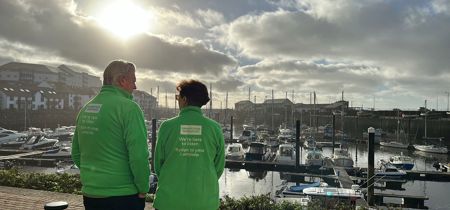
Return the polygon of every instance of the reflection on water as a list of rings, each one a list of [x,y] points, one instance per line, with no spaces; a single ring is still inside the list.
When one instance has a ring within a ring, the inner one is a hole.
[[[226,195],[233,197],[238,197],[265,194],[275,195],[276,191],[281,188],[283,180],[280,176],[280,172],[274,172],[270,171],[265,173],[257,172],[249,172],[245,170],[231,171],[226,169],[219,181],[220,185],[220,192],[221,196]],[[450,209],[450,200],[448,196],[450,193],[450,182],[406,181],[400,182],[379,182],[375,187],[375,192],[391,193],[398,194],[427,196],[429,200],[425,201],[425,205],[431,209]],[[415,151],[377,146],[375,149],[375,161],[382,159],[388,160],[391,156],[400,154],[409,155],[415,160],[415,166],[412,170],[421,170],[432,171],[436,170],[432,166],[435,161],[446,162],[450,161],[448,155],[427,153]],[[358,147],[350,146],[349,151],[352,155],[356,167],[367,167],[368,151],[366,145],[359,145]],[[324,156],[331,157],[332,152],[332,148],[324,148],[323,151]]]

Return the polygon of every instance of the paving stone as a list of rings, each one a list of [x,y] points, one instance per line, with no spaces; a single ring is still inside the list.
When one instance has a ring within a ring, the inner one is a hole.
[[[69,205],[68,210],[84,210],[82,195],[77,195],[65,193],[60,193],[38,190],[19,188],[0,186],[0,210],[33,210],[44,209],[44,205],[47,203],[57,201],[66,201]],[[146,203],[146,207],[145,210],[153,210],[151,203]]]

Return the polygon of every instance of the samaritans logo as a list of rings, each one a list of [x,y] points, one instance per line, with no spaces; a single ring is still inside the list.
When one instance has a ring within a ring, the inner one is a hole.
[[[88,104],[85,110],[85,112],[90,113],[98,113],[100,111],[102,104]]]
[[[181,125],[180,134],[183,135],[201,135],[202,131],[202,126],[200,125]]]

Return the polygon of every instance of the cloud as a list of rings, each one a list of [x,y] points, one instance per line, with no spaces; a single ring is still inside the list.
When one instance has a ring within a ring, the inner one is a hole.
[[[185,42],[184,39],[170,39],[164,36],[156,36],[147,34],[138,36],[127,42],[122,42],[101,28],[95,20],[88,17],[77,15],[73,2],[68,0],[62,1],[0,1],[0,36],[6,41],[23,45],[36,50],[35,54],[42,52],[51,52],[56,57],[60,57],[80,64],[89,65],[102,69],[112,60],[118,58],[126,59],[136,63],[141,67],[158,71],[218,74],[229,66],[233,66],[237,63],[232,57],[211,49],[200,41]]]
[[[434,1],[409,1],[405,2],[387,1],[344,1],[337,3],[330,1],[303,1],[296,4],[295,8],[281,9],[277,11],[243,16],[233,21],[226,26],[221,28],[222,36],[218,37],[226,47],[237,49],[243,55],[252,58],[263,59],[272,58],[309,59],[326,59],[371,62],[378,66],[415,74],[442,74],[448,71],[450,67],[447,57],[450,52],[450,16],[429,6]]]

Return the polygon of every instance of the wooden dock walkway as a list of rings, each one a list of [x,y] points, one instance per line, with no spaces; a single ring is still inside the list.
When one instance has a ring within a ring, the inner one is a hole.
[[[45,153],[45,151],[33,151],[29,152],[21,153],[10,155],[4,156],[0,156],[0,161],[7,160],[17,159],[29,156],[38,155]]]

